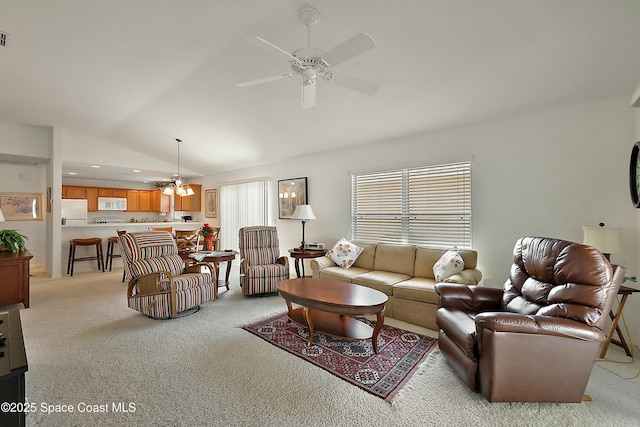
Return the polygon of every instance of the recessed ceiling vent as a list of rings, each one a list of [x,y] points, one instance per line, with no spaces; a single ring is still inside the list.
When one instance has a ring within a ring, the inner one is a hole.
[[[9,34],[4,32],[0,31],[0,47],[6,47],[8,43],[8,38]]]

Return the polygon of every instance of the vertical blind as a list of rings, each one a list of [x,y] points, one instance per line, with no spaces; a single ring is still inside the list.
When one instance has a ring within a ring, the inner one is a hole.
[[[238,238],[238,230],[243,227],[248,226],[259,226],[268,224],[268,181],[256,181],[244,183],[225,185],[221,186],[220,191],[220,247],[238,249],[239,245]]]
[[[457,163],[352,175],[352,233],[354,239],[394,243],[408,243],[440,248],[448,248],[455,246],[462,248],[471,248],[471,162]]]

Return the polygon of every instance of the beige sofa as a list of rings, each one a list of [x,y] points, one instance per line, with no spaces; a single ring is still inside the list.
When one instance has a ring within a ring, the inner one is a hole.
[[[351,268],[345,269],[335,264],[332,259],[326,256],[310,260],[314,278],[340,281],[366,286],[387,294],[389,299],[385,313],[386,316],[436,330],[435,315],[438,308],[438,296],[435,291],[434,265],[447,250],[434,249],[409,245],[394,245],[393,244],[353,242],[364,249]],[[459,250],[464,262],[464,271],[448,278],[444,282],[471,285],[477,285],[482,278],[482,274],[477,268],[477,252],[473,250]]]

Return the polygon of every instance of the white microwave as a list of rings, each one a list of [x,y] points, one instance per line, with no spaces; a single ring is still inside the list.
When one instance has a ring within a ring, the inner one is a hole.
[[[100,197],[98,199],[98,211],[125,211],[127,208],[127,199],[125,198]]]

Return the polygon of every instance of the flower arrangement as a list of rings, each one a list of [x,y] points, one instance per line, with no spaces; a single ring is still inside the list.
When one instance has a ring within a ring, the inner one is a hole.
[[[199,233],[199,235],[205,238],[209,237],[213,237],[214,231],[210,226],[210,225],[206,223],[200,228]]]

